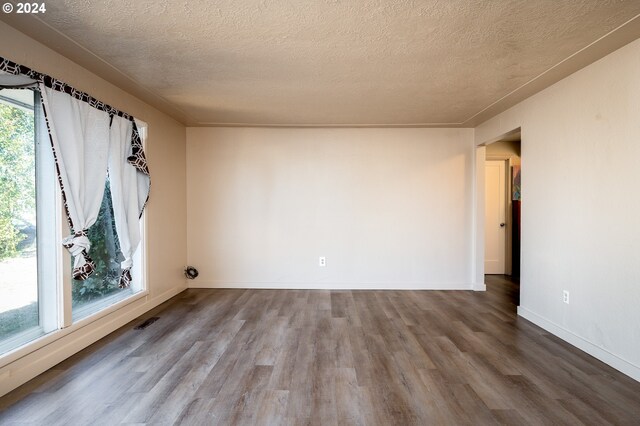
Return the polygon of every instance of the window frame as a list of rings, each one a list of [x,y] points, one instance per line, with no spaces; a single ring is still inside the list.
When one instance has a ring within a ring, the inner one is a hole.
[[[140,219],[141,241],[134,257],[134,266],[131,273],[140,277],[132,283],[133,292],[124,297],[109,296],[95,303],[99,308],[74,321],[72,305],[72,279],[71,256],[61,243],[63,235],[68,235],[69,229],[64,210],[60,188],[55,175],[55,166],[48,133],[41,108],[39,91],[34,89],[34,131],[36,163],[36,215],[53,223],[51,235],[45,238],[53,240],[53,249],[45,254],[38,249],[38,302],[39,322],[38,326],[26,330],[0,342],[0,348],[17,339],[22,343],[0,354],[0,369],[78,330],[104,318],[141,299],[148,298],[147,227],[146,208]],[[148,127],[146,122],[136,119],[143,146],[146,150]],[[47,212],[40,212],[45,208],[38,197],[40,192],[47,200],[48,206]],[[45,159],[41,152],[48,153]],[[51,280],[55,281],[53,286]]]
[[[63,287],[61,328],[69,328],[76,324],[83,326],[103,317],[102,312],[114,312],[110,308],[114,306],[126,306],[128,301],[132,302],[143,296],[148,296],[147,285],[146,238],[146,216],[147,210],[145,209],[140,219],[141,242],[134,256],[132,272],[134,280],[131,284],[131,293],[123,297],[120,293],[111,295],[76,309],[75,315],[72,305],[72,288],[73,284],[72,273],[72,257],[66,249],[62,249]],[[148,124],[135,118],[143,146],[146,150]],[[61,220],[62,235],[69,235],[70,229],[66,220]],[[60,193],[58,198],[62,209],[62,198]],[[138,272],[140,274],[139,281],[135,279]],[[66,213],[62,212],[61,217],[65,217]],[[61,235],[59,241],[63,240]]]

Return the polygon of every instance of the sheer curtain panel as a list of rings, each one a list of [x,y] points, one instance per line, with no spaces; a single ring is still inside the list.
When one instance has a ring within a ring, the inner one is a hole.
[[[119,287],[127,287],[131,281],[131,275],[132,259],[135,252],[140,243],[140,225],[139,220],[148,196],[149,178],[146,169],[146,162],[144,170],[137,168],[129,159],[133,154],[133,142],[139,137],[134,121],[115,116],[111,122],[110,133],[109,175],[116,229],[121,251],[124,256],[124,260],[121,264],[122,270]]]
[[[95,266],[89,254],[91,245],[86,231],[97,219],[104,193],[109,151],[109,130],[110,118],[109,114],[69,95],[40,84],[44,109],[57,167],[57,171],[69,224],[72,234],[63,239],[63,244],[74,257],[74,267],[72,275],[74,279],[85,279],[93,273]]]

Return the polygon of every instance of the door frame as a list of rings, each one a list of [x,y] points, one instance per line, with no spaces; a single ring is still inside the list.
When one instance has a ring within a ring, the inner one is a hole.
[[[481,142],[475,141],[474,162],[474,172],[475,176],[473,194],[473,221],[472,219],[474,233],[472,243],[472,274],[471,278],[473,291],[486,291],[484,272],[484,253],[485,235],[484,230],[485,222],[485,216],[484,212],[485,204],[485,174],[484,165],[486,157],[486,145],[503,140],[519,132],[521,135],[521,149],[524,149],[524,141],[525,137],[521,127],[519,126],[498,136]],[[521,254],[521,264],[522,262],[522,252]]]

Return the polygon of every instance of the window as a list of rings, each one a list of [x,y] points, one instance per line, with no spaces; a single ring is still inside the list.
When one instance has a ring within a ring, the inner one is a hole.
[[[52,153],[37,140],[41,133],[38,105],[35,92],[28,90],[2,89],[0,93],[0,318],[0,353],[10,350],[57,328],[55,309],[55,232],[56,222],[55,199],[50,193],[55,189]],[[44,281],[48,275],[50,282],[47,286]]]
[[[133,266],[131,271],[133,280],[128,288],[121,289],[118,285],[122,270],[120,264],[125,259],[120,250],[115,221],[109,179],[107,175],[102,203],[97,220],[88,230],[88,236],[92,246],[89,254],[96,265],[96,270],[90,277],[83,281],[73,280],[71,288],[72,316],[73,321],[78,321],[105,308],[144,290],[144,214],[139,223],[142,240],[133,257]],[[146,140],[147,130],[147,124],[139,120],[135,120],[143,146]],[[72,260],[70,260],[68,266],[72,269]]]
[[[133,275],[134,281],[129,288],[122,289],[118,287],[119,280],[122,270],[119,264],[125,259],[120,250],[115,225],[113,207],[109,183],[107,179],[101,207],[96,223],[89,228],[88,237],[92,244],[90,255],[96,265],[96,270],[90,277],[83,281],[73,280],[72,285],[72,298],[73,320],[79,320],[103,308],[119,301],[141,290],[140,274],[135,271]],[[140,264],[140,257],[138,252],[133,265]]]
[[[61,243],[62,237],[70,233],[65,219],[51,146],[38,91],[25,89],[0,89],[0,356],[44,335],[82,320],[144,290],[143,263],[144,239],[143,219],[140,221],[142,241],[134,256],[131,286],[122,290],[118,287],[123,257],[115,227],[110,185],[107,179],[98,220],[87,230],[92,244],[89,254],[96,264],[96,271],[87,280],[79,281],[71,279],[71,259]],[[136,121],[144,144],[146,134],[146,123]]]

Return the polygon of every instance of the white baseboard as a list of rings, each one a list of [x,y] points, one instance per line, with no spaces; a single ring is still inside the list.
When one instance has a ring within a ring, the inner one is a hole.
[[[285,289],[308,290],[471,290],[475,287],[469,283],[435,283],[413,282],[401,282],[397,283],[389,282],[347,282],[343,283],[335,282],[239,282],[217,281],[203,281],[196,279],[188,283],[190,288],[227,288],[250,289]]]
[[[640,367],[622,358],[570,331],[523,307],[518,307],[518,315],[528,320],[565,341],[587,353],[637,381],[640,381]]]
[[[480,283],[474,283],[473,286],[473,290],[476,291],[486,291],[486,284],[482,282]]]
[[[185,290],[185,287],[175,287],[151,299],[147,297],[137,300],[118,310],[85,326],[66,334],[62,333],[61,337],[42,347],[0,368],[0,396],[4,395],[49,369],[69,357],[121,327],[155,307]]]

